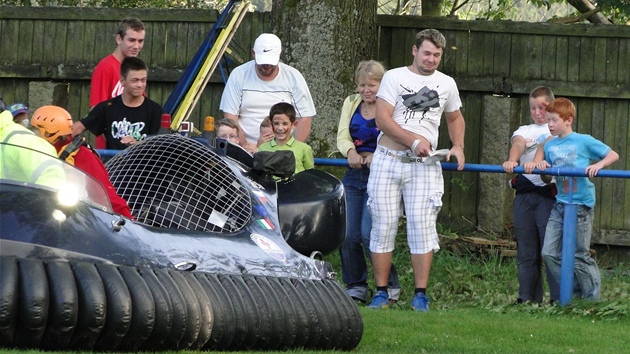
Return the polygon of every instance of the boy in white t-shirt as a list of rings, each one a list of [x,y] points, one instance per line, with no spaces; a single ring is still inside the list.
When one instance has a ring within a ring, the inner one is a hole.
[[[517,305],[528,301],[540,304],[543,300],[543,277],[541,273],[542,263],[541,252],[545,236],[546,227],[555,199],[555,184],[546,184],[538,174],[520,174],[511,180],[511,185],[516,191],[516,196],[513,204],[514,226],[514,232],[517,245],[517,267],[519,286],[519,296],[516,301]],[[512,144],[509,154],[508,160],[503,163],[503,170],[512,174],[514,167],[524,164],[533,160],[537,147],[552,135],[547,127],[546,106],[555,99],[553,92],[547,87],[541,86],[534,89],[529,96],[529,104],[531,117],[533,124],[521,126],[512,134]],[[551,272],[547,270],[547,281],[549,285],[551,303],[559,299],[559,289],[557,281],[554,281]]]

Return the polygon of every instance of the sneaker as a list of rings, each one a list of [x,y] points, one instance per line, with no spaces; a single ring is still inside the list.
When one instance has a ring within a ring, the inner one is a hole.
[[[421,293],[416,293],[411,301],[411,305],[414,310],[415,311],[424,312],[428,312],[429,310],[429,304],[430,300],[425,294]]]
[[[389,300],[388,293],[385,291],[377,291],[375,295],[372,299],[372,301],[368,306],[369,308],[376,309],[388,308],[389,306]]]

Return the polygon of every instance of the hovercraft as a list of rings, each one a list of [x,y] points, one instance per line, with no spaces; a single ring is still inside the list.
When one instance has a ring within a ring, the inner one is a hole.
[[[334,278],[332,267],[317,256],[339,248],[345,232],[345,212],[344,191],[338,179],[322,171],[308,170],[284,180],[275,179],[267,173],[271,168],[227,143],[213,147],[193,139],[171,134],[152,137],[117,154],[106,163],[112,184],[130,206],[134,221],[113,213],[107,196],[101,184],[72,166],[50,157],[55,179],[42,183],[0,179],[0,348],[58,350],[141,351],[198,349],[211,350],[288,350],[296,348],[352,350],[360,343],[364,325],[356,305]],[[20,149],[6,144],[3,148]]]

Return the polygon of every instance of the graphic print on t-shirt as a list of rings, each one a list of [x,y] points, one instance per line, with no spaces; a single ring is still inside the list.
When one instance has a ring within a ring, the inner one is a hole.
[[[415,117],[415,112],[422,112],[422,116],[420,120],[424,119],[426,113],[432,108],[440,108],[439,100],[439,96],[438,92],[425,86],[417,92],[413,92],[413,90],[400,85],[404,90],[410,94],[402,94],[403,104],[406,108],[405,113],[405,124],[411,119]]]
[[[146,124],[145,122],[137,122],[133,123],[129,122],[124,117],[122,121],[116,121],[112,122],[111,131],[112,137],[115,139],[119,139],[125,136],[131,136],[138,141],[143,140],[146,136],[146,134],[142,134],[141,132],[144,128]]]
[[[551,165],[554,167],[576,167],[577,163],[576,162],[578,155],[578,149],[577,145],[565,145],[549,146],[549,155],[551,159]],[[570,184],[569,179],[573,179],[573,192],[578,193],[578,182],[577,178],[568,176],[556,176],[556,184],[561,185],[565,194],[569,194],[569,188]]]
[[[542,134],[535,138],[526,138],[526,149],[525,154],[530,153],[538,148],[538,146],[546,140],[548,136],[546,134]]]

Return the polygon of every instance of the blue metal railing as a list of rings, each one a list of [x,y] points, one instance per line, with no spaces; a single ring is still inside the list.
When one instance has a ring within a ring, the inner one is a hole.
[[[573,287],[576,240],[577,212],[577,204],[572,203],[573,191],[573,180],[569,178],[569,197],[570,203],[564,204],[563,231],[560,289],[560,297],[559,302],[561,306],[565,306],[571,302],[573,291]],[[588,177],[583,168],[552,167],[542,171],[536,169],[531,173],[557,176]],[[462,172],[505,173],[501,165],[473,164],[466,163]],[[334,158],[314,158],[316,165],[325,166],[348,167],[347,159]],[[626,170],[600,170],[596,177],[617,178],[630,178],[630,171]],[[442,170],[457,171],[457,163],[441,162]],[[104,157],[110,157],[119,152],[118,150],[97,150]],[[515,167],[513,173],[525,173],[523,167]]]

